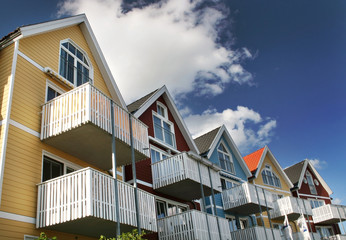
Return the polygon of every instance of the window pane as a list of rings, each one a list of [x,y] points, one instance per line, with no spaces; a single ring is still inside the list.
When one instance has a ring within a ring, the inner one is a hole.
[[[74,58],[70,55],[68,53],[67,58],[67,74],[66,79],[72,83],[74,83],[73,78],[74,80]]]
[[[264,184],[268,184],[268,183],[265,171],[262,171],[262,179]]]
[[[46,181],[53,178],[63,175],[63,164],[47,157],[44,157],[43,168],[43,181]]]
[[[77,58],[79,58],[82,62],[83,60],[83,55],[78,49],[77,51],[77,55],[76,53]]]
[[[68,48],[70,52],[74,54],[75,56],[76,52],[76,48],[71,44],[69,44],[69,48]]]
[[[168,123],[164,122],[163,123],[164,127],[164,131],[165,137],[164,135],[165,139],[165,142],[170,145],[173,146],[173,133],[171,131],[171,127]]]
[[[49,87],[48,86],[47,93],[47,101],[49,101],[53,99],[57,96],[57,92],[53,89]]]
[[[156,202],[157,210],[157,217],[158,219],[162,218],[166,216],[166,204],[164,202],[158,201]]]
[[[155,116],[153,117],[154,119],[154,129],[155,137],[158,139],[163,140],[163,134],[162,130],[163,130],[161,126],[161,120]]]
[[[71,173],[75,171],[73,168],[67,167],[66,170],[66,174]]]

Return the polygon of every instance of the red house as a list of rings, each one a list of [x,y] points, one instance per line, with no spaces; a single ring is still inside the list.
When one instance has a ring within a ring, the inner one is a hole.
[[[304,160],[283,170],[290,179],[294,185],[294,186],[291,190],[293,196],[300,198],[309,200],[312,208],[313,214],[312,219],[310,218],[311,227],[310,231],[319,233],[322,239],[327,239],[332,236],[340,235],[340,229],[338,223],[346,220],[346,207],[344,206],[333,205],[331,202],[332,198],[330,196],[333,192],[309,160]]]

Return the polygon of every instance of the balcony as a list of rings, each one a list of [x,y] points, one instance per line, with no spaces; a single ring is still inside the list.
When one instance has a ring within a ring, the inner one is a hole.
[[[275,229],[265,228],[261,226],[255,226],[249,228],[237,230],[238,231],[231,232],[231,235],[232,239],[251,240],[261,240],[265,239],[270,240],[276,240],[281,239],[281,234],[279,229]]]
[[[116,222],[116,209],[114,197],[114,178],[90,168],[86,168],[81,170],[38,184],[38,199],[37,208],[36,227],[71,233],[76,234],[80,234],[98,238],[101,234],[109,236],[115,236]],[[135,205],[134,198],[134,188],[130,185],[123,182],[119,181],[118,186],[119,205],[120,211],[119,215],[121,226],[121,231],[128,231],[137,226]],[[154,196],[142,190],[138,190],[139,207],[141,227],[147,231],[157,231],[156,219],[155,202]]]
[[[300,232],[294,232],[293,234],[292,232],[293,240],[304,240],[304,235]],[[316,240],[320,240],[321,238],[319,234],[317,233],[311,233],[310,231],[309,236],[310,234],[310,239],[313,240],[313,239]],[[286,238],[282,237],[283,240],[286,240],[284,239]]]
[[[111,108],[114,108],[114,116],[116,147],[117,166],[121,166],[131,163],[130,137],[129,113],[116,104],[112,104],[110,99],[90,84],[87,83],[57,97],[43,105],[42,110],[41,140],[50,145],[70,154],[82,159],[90,164],[105,170],[111,169],[112,144],[112,125]],[[135,160],[138,161],[149,157],[148,146],[149,148],[147,126],[132,116],[133,141],[135,152]]]
[[[211,235],[211,239],[216,240],[220,240],[220,236],[218,231],[217,220],[215,216],[202,212],[194,210],[190,210],[179,214],[167,217],[157,220],[158,227],[158,231],[159,239],[170,239],[197,240],[209,240],[207,221],[206,219],[208,218],[209,227]],[[219,223],[221,234],[222,240],[231,240],[229,228],[227,220],[223,218],[219,218]]]
[[[312,211],[310,203],[308,200],[288,196],[286,197],[275,200],[273,204],[274,206],[272,210],[270,210],[270,217],[273,219],[280,220],[284,220],[285,213],[286,214],[289,220],[292,221],[297,220],[301,213],[303,213],[305,217],[306,214],[311,216],[312,215]]]
[[[222,198],[224,209],[225,211],[229,211],[240,214],[247,215],[254,214],[260,212],[260,207],[262,211],[266,211],[266,200],[268,205],[268,209],[274,208],[273,207],[272,197],[272,193],[259,187],[257,187],[257,194],[256,191],[256,186],[249,183],[244,183],[240,185],[223,191],[222,194]]]
[[[162,160],[152,164],[153,187],[156,191],[188,201],[201,198],[202,197],[200,187],[200,180],[198,168],[198,160],[195,160],[192,156],[185,152]],[[202,183],[205,196],[211,195],[211,187],[207,165],[210,164],[211,177],[214,191],[217,193],[221,191],[220,186],[220,179],[217,169],[212,164],[207,161],[201,161],[200,167],[202,179]]]
[[[344,234],[338,234],[336,235],[335,235],[323,238],[319,238],[317,239],[329,240],[346,240],[346,235]],[[318,238],[314,238],[316,239]]]
[[[345,221],[346,219],[346,206],[335,205],[331,204],[328,204],[312,209],[313,216],[313,220],[315,224],[332,224],[337,223],[341,221]]]

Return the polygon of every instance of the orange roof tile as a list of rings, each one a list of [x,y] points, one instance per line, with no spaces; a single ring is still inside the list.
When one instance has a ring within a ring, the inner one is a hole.
[[[265,147],[262,148],[248,155],[243,158],[246,163],[248,167],[251,172],[255,171],[257,168],[262,155],[265,148]]]

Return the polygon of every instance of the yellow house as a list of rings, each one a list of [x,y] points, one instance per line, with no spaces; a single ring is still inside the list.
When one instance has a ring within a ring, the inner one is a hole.
[[[293,185],[268,147],[266,146],[244,157],[246,163],[252,173],[252,177],[249,178],[249,182],[261,188],[268,190],[271,193],[266,196],[269,207],[268,206],[269,213],[266,211],[262,213],[262,218],[259,214],[257,217],[257,221],[259,225],[265,225],[265,227],[281,228],[283,226],[285,215],[287,216],[293,232],[298,232],[299,230],[295,222],[302,213],[311,215],[311,212],[310,204],[300,199],[292,197],[290,190],[293,186]]]
[[[138,223],[134,199],[135,189],[130,185],[122,182],[122,166],[131,163],[132,156],[135,162],[149,157],[147,127],[141,122],[128,113],[125,103],[112,76],[86,17],[82,15],[21,27],[0,40],[0,214],[0,240],[12,239],[31,240],[42,231],[62,239],[97,239],[102,234],[114,236],[118,221],[123,232],[136,227]],[[139,211],[140,227],[148,231],[156,231],[155,201],[153,195],[138,189],[138,198],[141,205]],[[119,180],[117,186],[111,174],[116,172]],[[119,205],[115,204],[116,185]]]

